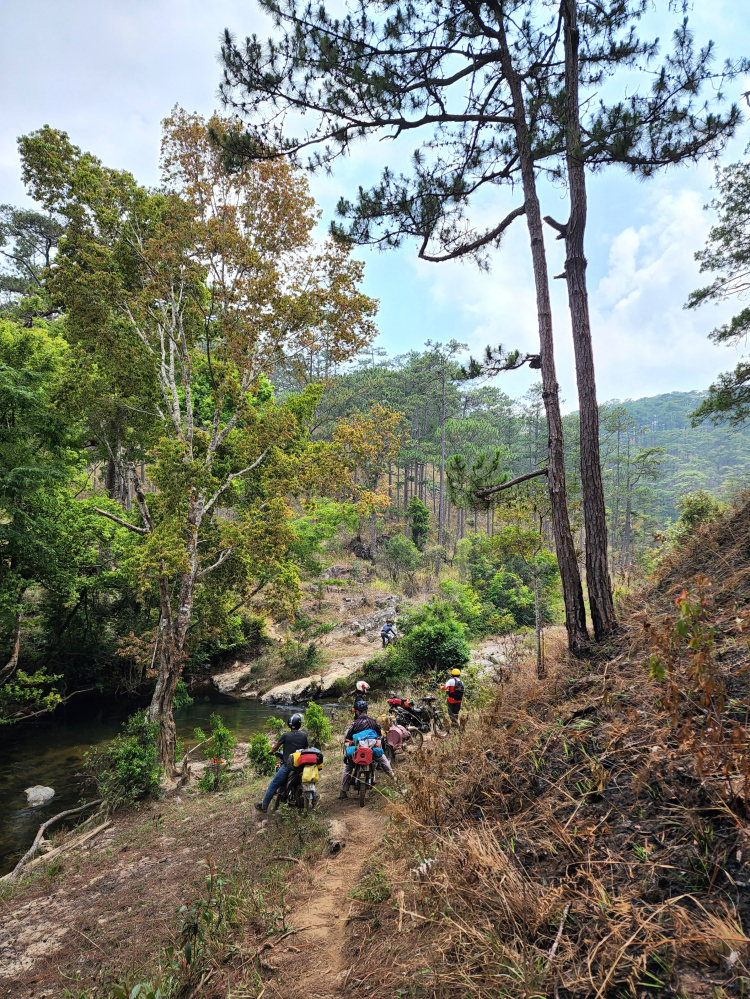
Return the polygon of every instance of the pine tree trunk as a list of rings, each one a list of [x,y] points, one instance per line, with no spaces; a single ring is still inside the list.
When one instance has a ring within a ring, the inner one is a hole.
[[[584,253],[584,238],[587,215],[587,201],[584,163],[581,157],[578,93],[578,55],[577,0],[565,0],[563,7],[565,30],[566,124],[566,150],[570,197],[570,217],[566,227],[566,274],[575,358],[580,417],[580,452],[583,511],[586,533],[586,576],[593,629],[597,641],[603,640],[617,628],[608,563],[606,515],[599,446],[599,420],[586,277],[587,262]]]
[[[444,513],[445,449],[446,398],[446,365],[444,361],[443,366],[442,389],[441,426],[441,449],[439,483],[438,529],[438,544],[443,545]]]
[[[525,212],[530,239],[537,302],[543,399],[547,417],[548,439],[548,482],[558,561],[564,598],[569,647],[574,654],[582,653],[588,644],[582,587],[566,502],[566,492],[563,431],[555,366],[551,307],[542,222],[536,189],[533,163],[520,81],[512,64],[502,16],[499,23],[501,62],[513,99],[516,136],[524,195]]]

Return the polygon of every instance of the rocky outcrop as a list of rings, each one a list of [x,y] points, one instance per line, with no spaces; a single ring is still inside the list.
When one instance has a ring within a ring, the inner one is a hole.
[[[215,675],[211,678],[213,684],[221,693],[229,696],[252,697],[257,697],[257,691],[252,689],[254,685],[251,675],[251,665],[237,661],[229,672]]]
[[[370,657],[371,653],[365,653],[361,655],[337,659],[321,674],[309,676],[278,685],[264,694],[261,699],[263,704],[273,704],[290,706],[300,704],[317,697],[331,696],[336,693],[340,681],[353,677]]]
[[[50,800],[55,796],[55,792],[53,788],[40,785],[35,785],[24,790],[27,796],[28,804],[32,807],[36,807],[44,804]]]

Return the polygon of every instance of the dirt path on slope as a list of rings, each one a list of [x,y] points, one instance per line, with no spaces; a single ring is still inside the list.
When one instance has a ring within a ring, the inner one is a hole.
[[[279,948],[281,953],[260,962],[264,968],[278,973],[280,981],[267,981],[261,994],[267,997],[288,997],[291,991],[310,999],[327,999],[340,996],[351,991],[345,953],[350,931],[348,919],[352,904],[348,896],[357,882],[363,865],[380,844],[385,829],[386,821],[373,800],[378,795],[371,792],[365,807],[360,809],[358,798],[351,796],[345,800],[333,800],[325,810],[326,818],[343,821],[347,826],[346,846],[333,856],[323,857],[310,872],[314,881],[287,921],[289,926],[301,931],[287,938],[290,946]],[[339,790],[331,785],[331,796]]]

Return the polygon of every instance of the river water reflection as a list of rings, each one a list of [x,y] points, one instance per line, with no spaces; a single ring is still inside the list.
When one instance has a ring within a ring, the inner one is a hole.
[[[79,803],[83,790],[80,774],[86,750],[111,739],[121,731],[122,722],[139,707],[137,702],[121,700],[105,703],[97,699],[84,700],[74,700],[50,719],[0,728],[0,876],[13,866],[13,858],[30,845],[41,823],[47,818]],[[253,734],[264,729],[265,720],[270,716],[287,717],[296,709],[266,706],[255,700],[231,701],[216,693],[199,693],[193,704],[176,712],[175,718],[178,736],[184,740],[187,748],[196,743],[192,732],[197,725],[208,732],[210,715],[217,710],[227,726],[239,740],[245,741]],[[34,785],[54,787],[55,797],[45,805],[34,808],[27,807],[24,789]]]

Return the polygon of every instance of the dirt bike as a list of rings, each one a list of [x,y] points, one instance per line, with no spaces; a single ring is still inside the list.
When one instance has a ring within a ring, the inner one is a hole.
[[[381,633],[382,646],[384,649],[389,646],[398,644],[402,636],[392,634],[384,635]]]
[[[360,808],[365,806],[367,790],[373,788],[375,781],[375,761],[372,747],[358,746],[352,758],[354,766],[352,778],[352,783],[358,791]]]
[[[399,698],[392,699],[401,703],[392,705],[395,709],[396,722],[408,728],[412,736],[415,747],[420,748],[423,741],[422,733],[428,734],[432,730],[437,738],[445,738],[447,734],[442,717],[435,705],[437,700],[435,696],[429,695],[419,699],[419,704],[417,705],[407,699]]]
[[[415,744],[417,748],[421,747],[423,740],[422,734],[415,728],[410,729],[397,723],[391,723],[385,738],[383,747],[385,755],[391,764],[395,764],[397,757],[406,753],[406,743]]]
[[[319,763],[305,763],[295,766],[290,759],[289,763],[290,771],[286,781],[277,791],[270,807],[272,811],[276,811],[281,803],[285,803],[289,807],[293,807],[308,812],[313,810],[319,798],[316,789]],[[311,780],[304,780],[306,776],[315,778]],[[276,754],[279,761],[281,754]],[[280,761],[277,765],[277,770],[281,763]]]

